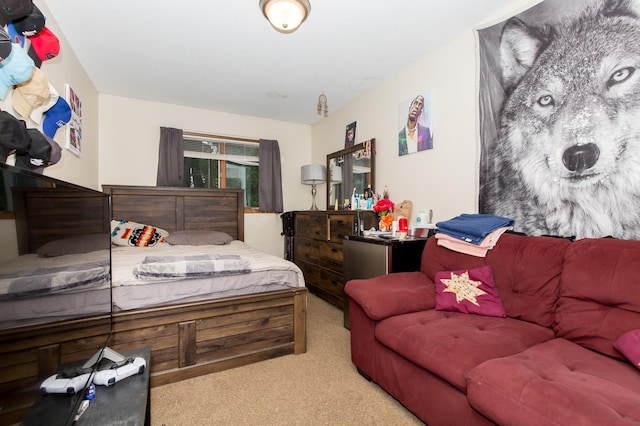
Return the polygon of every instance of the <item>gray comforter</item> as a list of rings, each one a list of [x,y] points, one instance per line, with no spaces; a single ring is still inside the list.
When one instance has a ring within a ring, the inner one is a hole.
[[[41,296],[84,288],[98,286],[109,282],[110,274],[110,266],[108,262],[89,262],[86,263],[52,267],[38,268],[28,268],[8,273],[0,273],[0,301],[22,298]]]

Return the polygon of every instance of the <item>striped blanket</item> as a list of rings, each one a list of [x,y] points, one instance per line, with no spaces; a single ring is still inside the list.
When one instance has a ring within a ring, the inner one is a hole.
[[[134,276],[139,279],[164,279],[173,278],[177,279],[211,277],[216,276],[246,274],[251,272],[250,262],[237,255],[209,254],[201,254],[199,255],[175,256],[148,256],[134,267],[133,272]]]

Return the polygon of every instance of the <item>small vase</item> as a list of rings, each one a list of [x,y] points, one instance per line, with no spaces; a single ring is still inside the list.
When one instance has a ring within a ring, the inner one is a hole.
[[[379,230],[387,232],[391,230],[391,226],[392,222],[388,216],[391,216],[387,214],[387,215],[381,217],[379,221]]]

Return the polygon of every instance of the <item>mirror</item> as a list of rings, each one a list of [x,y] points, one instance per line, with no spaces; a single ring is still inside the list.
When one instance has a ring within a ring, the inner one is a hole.
[[[362,197],[366,190],[375,191],[375,163],[374,146],[375,138],[327,155],[327,162],[326,166],[327,174],[327,209],[330,210],[334,209],[337,201],[338,209],[345,209],[345,199],[351,200],[352,195],[355,187],[355,193]]]

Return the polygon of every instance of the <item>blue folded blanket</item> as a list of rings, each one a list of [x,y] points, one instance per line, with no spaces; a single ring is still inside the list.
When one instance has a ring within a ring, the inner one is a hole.
[[[436,223],[436,231],[473,244],[479,244],[483,241],[485,237],[498,228],[506,227],[510,227],[514,225],[514,219],[487,214],[462,214],[454,218]]]

